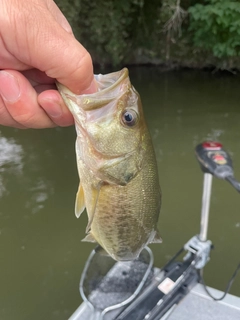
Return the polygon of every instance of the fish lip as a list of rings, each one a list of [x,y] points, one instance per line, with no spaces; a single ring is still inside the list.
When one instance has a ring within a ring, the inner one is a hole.
[[[96,93],[77,95],[73,93],[66,87],[60,83],[56,82],[57,87],[64,100],[68,99],[72,101],[77,105],[81,104],[81,106],[85,111],[91,110],[98,109],[107,104],[118,97],[119,98],[126,92],[127,88],[130,83],[128,69],[124,67],[122,70],[108,74],[107,77],[101,74],[98,75],[94,75],[95,79],[98,84],[105,82],[105,87],[99,85],[99,89]],[[119,90],[115,91],[119,86]],[[111,82],[106,80],[111,79]]]
[[[106,92],[110,91],[115,88],[124,80],[128,78],[129,74],[128,70],[127,68],[123,68],[122,70],[108,74],[107,77],[101,74],[97,75],[94,75],[97,82],[104,81],[101,78],[105,77],[105,79],[109,78],[112,79],[112,84],[92,94],[88,94],[89,96],[93,96],[100,93],[101,92],[103,95],[107,93]]]

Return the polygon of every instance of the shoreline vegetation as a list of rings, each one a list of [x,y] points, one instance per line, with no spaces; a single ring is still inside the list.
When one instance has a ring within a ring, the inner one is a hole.
[[[89,51],[93,59],[94,64],[101,67],[109,66],[118,67],[125,65],[155,65],[167,70],[182,68],[224,70],[235,72],[240,70],[240,1],[222,0],[154,0],[150,1],[144,0],[104,0],[100,1],[94,0],[57,0],[56,2],[69,21],[76,37]]]

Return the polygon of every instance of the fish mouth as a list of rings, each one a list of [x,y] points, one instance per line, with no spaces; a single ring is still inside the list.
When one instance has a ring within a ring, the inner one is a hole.
[[[72,108],[75,109],[74,106],[78,107],[80,105],[86,111],[98,109],[104,106],[117,98],[119,99],[129,88],[131,85],[130,83],[128,69],[124,67],[122,70],[105,75],[100,74],[98,75],[94,75],[98,88],[97,92],[91,94],[87,94],[77,95],[73,93],[66,87],[56,81],[56,85],[65,102],[68,104],[67,101],[70,100],[73,102]],[[78,110],[71,110],[76,112]]]

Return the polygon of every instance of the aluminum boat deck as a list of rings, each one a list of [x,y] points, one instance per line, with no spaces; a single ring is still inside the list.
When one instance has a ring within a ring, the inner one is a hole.
[[[227,294],[223,300],[219,301],[215,301],[208,296],[201,284],[197,284],[191,291],[177,306],[170,309],[166,315],[158,319],[165,320],[165,319],[172,320],[240,320],[240,297],[237,297],[230,294]],[[79,307],[69,319],[70,320],[91,320],[92,311],[86,303],[82,303]],[[117,316],[120,310],[115,310],[110,313],[105,315],[104,320],[114,320]],[[212,294],[217,297],[221,296],[224,292],[208,287]]]

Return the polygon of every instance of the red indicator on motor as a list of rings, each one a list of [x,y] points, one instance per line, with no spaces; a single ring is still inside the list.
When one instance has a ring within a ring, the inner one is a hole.
[[[214,142],[209,141],[205,142],[202,145],[203,148],[207,150],[218,150],[222,149],[222,144],[218,142]]]
[[[212,158],[214,162],[220,165],[223,165],[227,163],[227,161],[225,157],[221,154],[219,153],[217,153],[213,155]]]

